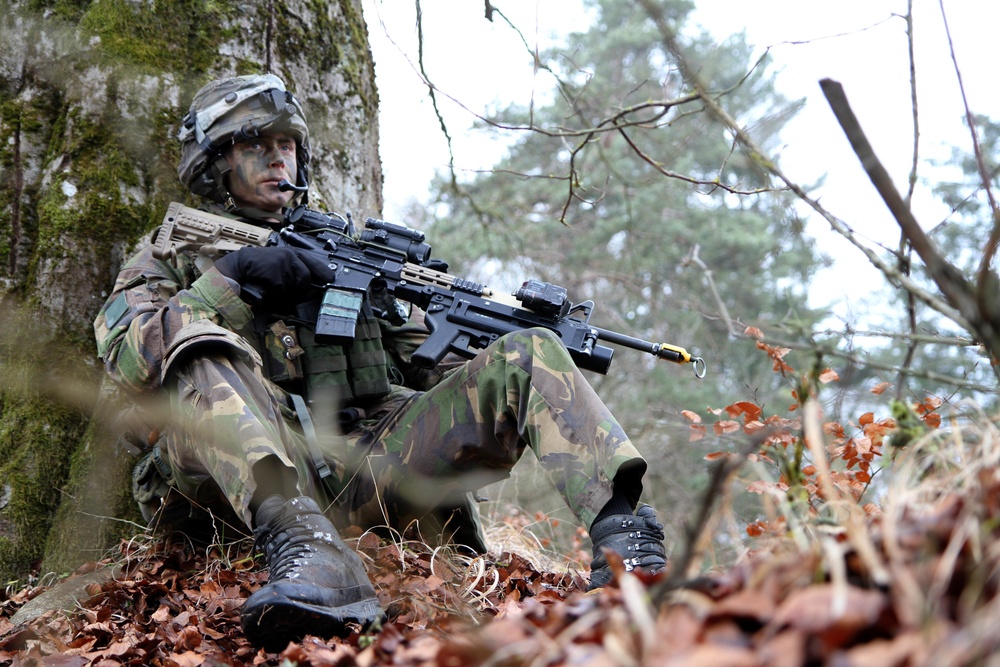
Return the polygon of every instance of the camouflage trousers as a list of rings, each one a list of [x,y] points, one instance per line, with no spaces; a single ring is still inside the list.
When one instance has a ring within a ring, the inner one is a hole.
[[[559,339],[546,330],[534,329],[506,335],[423,394],[397,386],[381,407],[345,436],[339,434],[314,396],[309,409],[316,435],[312,443],[304,434],[290,397],[264,378],[259,367],[238,355],[218,354],[193,359],[176,372],[170,403],[179,421],[164,440],[174,489],[187,499],[208,508],[230,510],[248,526],[251,521],[250,501],[260,481],[254,477],[255,465],[270,456],[297,473],[299,493],[313,497],[337,525],[390,526],[400,530],[442,508],[462,508],[469,493],[508,476],[515,463],[530,449],[573,513],[589,528],[598,512],[610,498],[615,477],[637,502],[646,464],[609,411],[575,365]]]

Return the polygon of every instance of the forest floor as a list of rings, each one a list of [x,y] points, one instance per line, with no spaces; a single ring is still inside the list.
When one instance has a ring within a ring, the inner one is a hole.
[[[277,654],[255,650],[240,633],[239,607],[267,578],[249,542],[199,548],[186,540],[141,538],[122,544],[118,554],[86,566],[59,584],[8,590],[0,604],[0,665],[42,665],[52,667],[135,665],[182,667],[195,665],[482,666],[642,665],[700,667],[899,666],[1000,665],[1000,440],[982,432],[907,450],[876,510],[830,501],[797,520],[781,517],[780,528],[747,540],[742,558],[723,570],[696,573],[698,578],[643,578],[622,572],[611,587],[587,594],[585,574],[564,563],[555,565],[514,550],[483,558],[465,558],[451,550],[381,539],[370,533],[345,535],[361,552],[388,618],[379,631],[330,640],[308,637]],[[69,590],[77,582],[77,601],[70,611],[52,610],[25,615],[28,605],[57,589]]]

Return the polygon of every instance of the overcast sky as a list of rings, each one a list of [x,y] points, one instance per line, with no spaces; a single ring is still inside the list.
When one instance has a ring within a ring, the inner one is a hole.
[[[693,19],[720,38],[746,29],[748,41],[762,51],[770,46],[780,90],[789,98],[806,97],[806,107],[782,134],[785,147],[778,158],[782,168],[796,183],[807,184],[826,174],[826,185],[814,192],[828,209],[875,242],[896,246],[899,230],[867,179],[817,86],[822,77],[840,81],[874,148],[901,190],[905,191],[913,144],[905,22],[892,14],[907,10],[903,0],[877,0],[824,3],[799,0],[700,1]],[[530,56],[505,23],[485,21],[482,1],[421,0],[424,22],[425,65],[430,77],[444,93],[438,97],[452,135],[458,169],[486,169],[502,152],[502,145],[468,129],[476,113],[494,104],[527,103],[548,81],[533,76]],[[398,218],[407,200],[424,198],[431,175],[447,166],[447,147],[417,72],[414,5],[393,0],[364,0],[380,95],[381,154],[385,173],[386,219]],[[922,158],[947,157],[947,145],[972,146],[961,122],[964,112],[938,0],[914,0],[917,79]],[[971,111],[1000,118],[994,58],[990,55],[1000,20],[1000,1],[944,0],[945,10]],[[583,30],[589,21],[572,0],[515,0],[509,4],[495,0],[532,42],[547,46],[570,30]],[[824,277],[824,293],[837,300],[861,299],[877,276],[864,270],[866,263],[846,242],[825,235],[826,223],[814,222],[809,228],[824,248],[842,257],[838,275]],[[934,226],[946,212],[930,203],[928,187],[921,187],[914,202],[917,217],[926,229]],[[844,266],[850,266],[859,282],[843,281]]]

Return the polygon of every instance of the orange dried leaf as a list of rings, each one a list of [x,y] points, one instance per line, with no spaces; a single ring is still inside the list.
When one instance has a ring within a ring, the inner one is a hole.
[[[874,416],[873,412],[867,412],[862,415],[859,419],[859,424],[863,426],[872,423],[874,420]]]
[[[842,588],[829,584],[817,584],[793,592],[782,602],[773,620],[776,626],[788,626],[815,633],[829,632],[836,629],[843,642],[872,626],[882,613],[887,603],[887,597],[882,592],[865,590],[851,586]]]
[[[749,326],[745,329],[744,334],[755,339],[760,340],[764,340],[764,334],[758,327]]]
[[[760,418],[762,412],[761,408],[754,404],[746,401],[740,401],[725,408],[728,415],[735,419],[741,415],[745,415],[749,421],[754,421]]]
[[[835,371],[831,369],[827,368],[821,372],[819,378],[819,382],[825,384],[831,382],[836,381],[840,379],[839,374]]]
[[[780,482],[777,483],[763,480],[757,480],[748,484],[747,491],[753,493],[762,494],[774,492],[783,492],[788,490],[787,484]]]
[[[843,426],[837,422],[825,422],[823,425],[823,432],[837,438],[842,438],[846,436]]]
[[[944,400],[936,396],[932,396],[927,398],[923,401],[923,405],[929,410],[934,410],[941,406]]]
[[[706,426],[698,424],[690,424],[690,430],[689,441],[694,442],[704,438],[707,431]]]
[[[699,414],[689,410],[682,410],[681,415],[690,421],[694,423],[701,423],[702,420]]]
[[[887,382],[881,382],[874,387],[870,392],[876,395],[880,395],[884,393],[890,386],[891,388],[891,383]]]
[[[732,420],[725,420],[714,423],[713,427],[716,434],[721,435],[739,431],[741,427],[740,423]]]
[[[731,455],[726,452],[717,451],[708,454],[703,458],[708,461],[713,461],[728,457]]]

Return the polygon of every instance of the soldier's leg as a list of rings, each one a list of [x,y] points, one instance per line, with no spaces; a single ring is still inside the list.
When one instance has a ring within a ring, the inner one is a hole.
[[[425,506],[456,501],[464,493],[506,477],[527,448],[534,452],[547,476],[576,516],[589,528],[617,490],[633,508],[638,500],[646,464],[613,416],[578,369],[557,337],[547,330],[535,329],[506,335],[418,399],[391,422],[380,436],[381,448],[371,460],[372,470],[358,473],[381,476],[378,484]]]
[[[269,572],[269,582],[253,593],[240,609],[243,631],[253,644],[274,652],[309,633],[324,637],[349,634],[352,624],[367,625],[383,614],[358,554],[343,542],[316,497],[323,498],[305,440],[286,423],[287,414],[273,386],[264,380],[257,366],[237,356],[218,355],[194,359],[175,372],[174,408],[180,419],[177,435],[172,439],[168,454],[180,488],[196,498],[204,492],[220,491],[236,512],[254,529],[257,546],[265,555]]]
[[[409,502],[461,507],[456,495],[505,477],[527,447],[534,452],[550,480],[592,536],[594,557],[591,567],[591,588],[604,587],[613,577],[604,553],[606,549],[621,555],[627,570],[637,567],[656,573],[666,566],[663,529],[651,507],[644,505],[635,514],[646,464],[613,416],[577,368],[559,338],[546,330],[537,329],[508,334],[413,403],[382,435],[384,469],[401,471],[397,479],[383,477],[383,486],[409,496]]]
[[[308,482],[311,473],[301,454],[301,436],[288,426],[281,404],[255,365],[238,356],[221,353],[193,358],[173,372],[171,391],[172,413],[175,420],[169,431],[167,455],[179,492],[197,502],[210,502],[221,496],[248,526],[252,525],[252,500],[254,496],[275,493],[297,495],[310,489],[298,488],[301,480]]]

